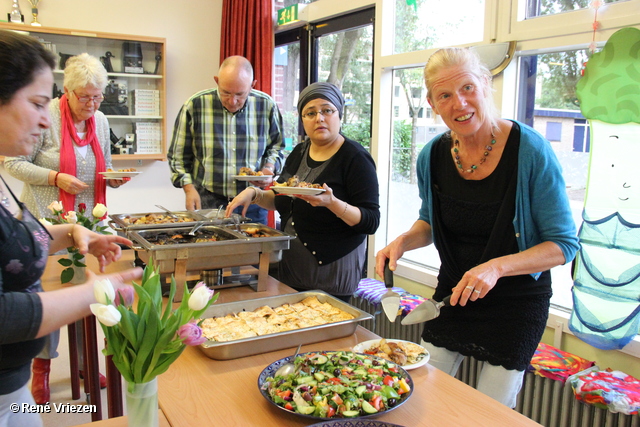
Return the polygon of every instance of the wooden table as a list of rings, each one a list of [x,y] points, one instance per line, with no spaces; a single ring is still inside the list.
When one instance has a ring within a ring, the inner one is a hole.
[[[231,360],[221,361],[210,359],[198,348],[188,347],[164,374],[159,376],[159,404],[172,427],[211,426],[217,425],[234,426],[307,426],[314,423],[312,419],[288,413],[275,407],[264,399],[258,389],[257,380],[262,370],[276,360],[289,356],[295,351],[296,343],[291,343],[292,347],[284,350]],[[420,426],[472,426],[476,427],[517,426],[539,426],[534,421],[503,405],[458,380],[427,364],[409,372],[414,382],[414,390],[410,400],[398,408],[376,419],[409,427]],[[347,337],[303,346],[301,352],[321,350],[350,349],[359,342],[380,337],[358,325],[355,334]],[[231,291],[221,291],[221,301],[227,302],[247,295],[237,295]]]
[[[83,424],[76,426],[77,427],[128,427],[128,420],[127,416],[121,416],[104,420]],[[161,410],[158,411],[159,426],[162,427],[171,427],[171,426]]]

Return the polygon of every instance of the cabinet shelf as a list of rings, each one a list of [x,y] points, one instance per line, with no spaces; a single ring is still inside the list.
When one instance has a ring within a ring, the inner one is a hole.
[[[109,83],[102,106],[106,107],[109,93],[112,97],[109,104],[118,106],[107,111],[118,113],[129,111],[131,114],[106,115],[113,132],[119,137],[123,137],[127,134],[136,134],[135,154],[112,154],[112,160],[166,160],[166,123],[164,118],[166,110],[166,81],[165,50],[166,42],[164,38],[47,27],[40,27],[0,22],[0,28],[25,32],[40,39],[60,62],[54,71],[54,82],[58,92],[63,91],[63,62],[67,57],[86,52],[101,59],[105,65],[110,63],[112,71],[108,71]],[[143,71],[143,73],[120,72],[125,70],[125,64]],[[139,114],[141,108],[153,113],[161,113],[153,116]]]

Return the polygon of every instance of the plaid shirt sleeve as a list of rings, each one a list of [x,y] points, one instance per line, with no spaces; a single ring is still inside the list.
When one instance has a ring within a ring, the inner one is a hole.
[[[192,117],[192,104],[188,101],[182,107],[176,119],[171,143],[167,154],[169,166],[171,171],[171,180],[174,186],[180,188],[188,184],[193,184],[192,174],[191,176],[194,152],[193,154],[191,127]]]

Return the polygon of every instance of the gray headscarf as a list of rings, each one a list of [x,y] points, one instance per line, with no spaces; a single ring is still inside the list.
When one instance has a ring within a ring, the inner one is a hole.
[[[345,102],[343,95],[338,87],[333,84],[326,82],[317,82],[309,85],[300,93],[297,106],[299,114],[302,115],[302,112],[307,103],[313,100],[320,98],[324,99],[330,102],[338,109],[339,116],[342,120],[342,116]]]

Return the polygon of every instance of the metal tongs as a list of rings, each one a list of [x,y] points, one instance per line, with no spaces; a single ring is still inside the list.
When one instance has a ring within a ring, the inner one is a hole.
[[[178,217],[175,213],[164,207],[160,205],[154,205],[157,207],[161,209],[167,213],[167,214],[176,219],[178,219]]]

